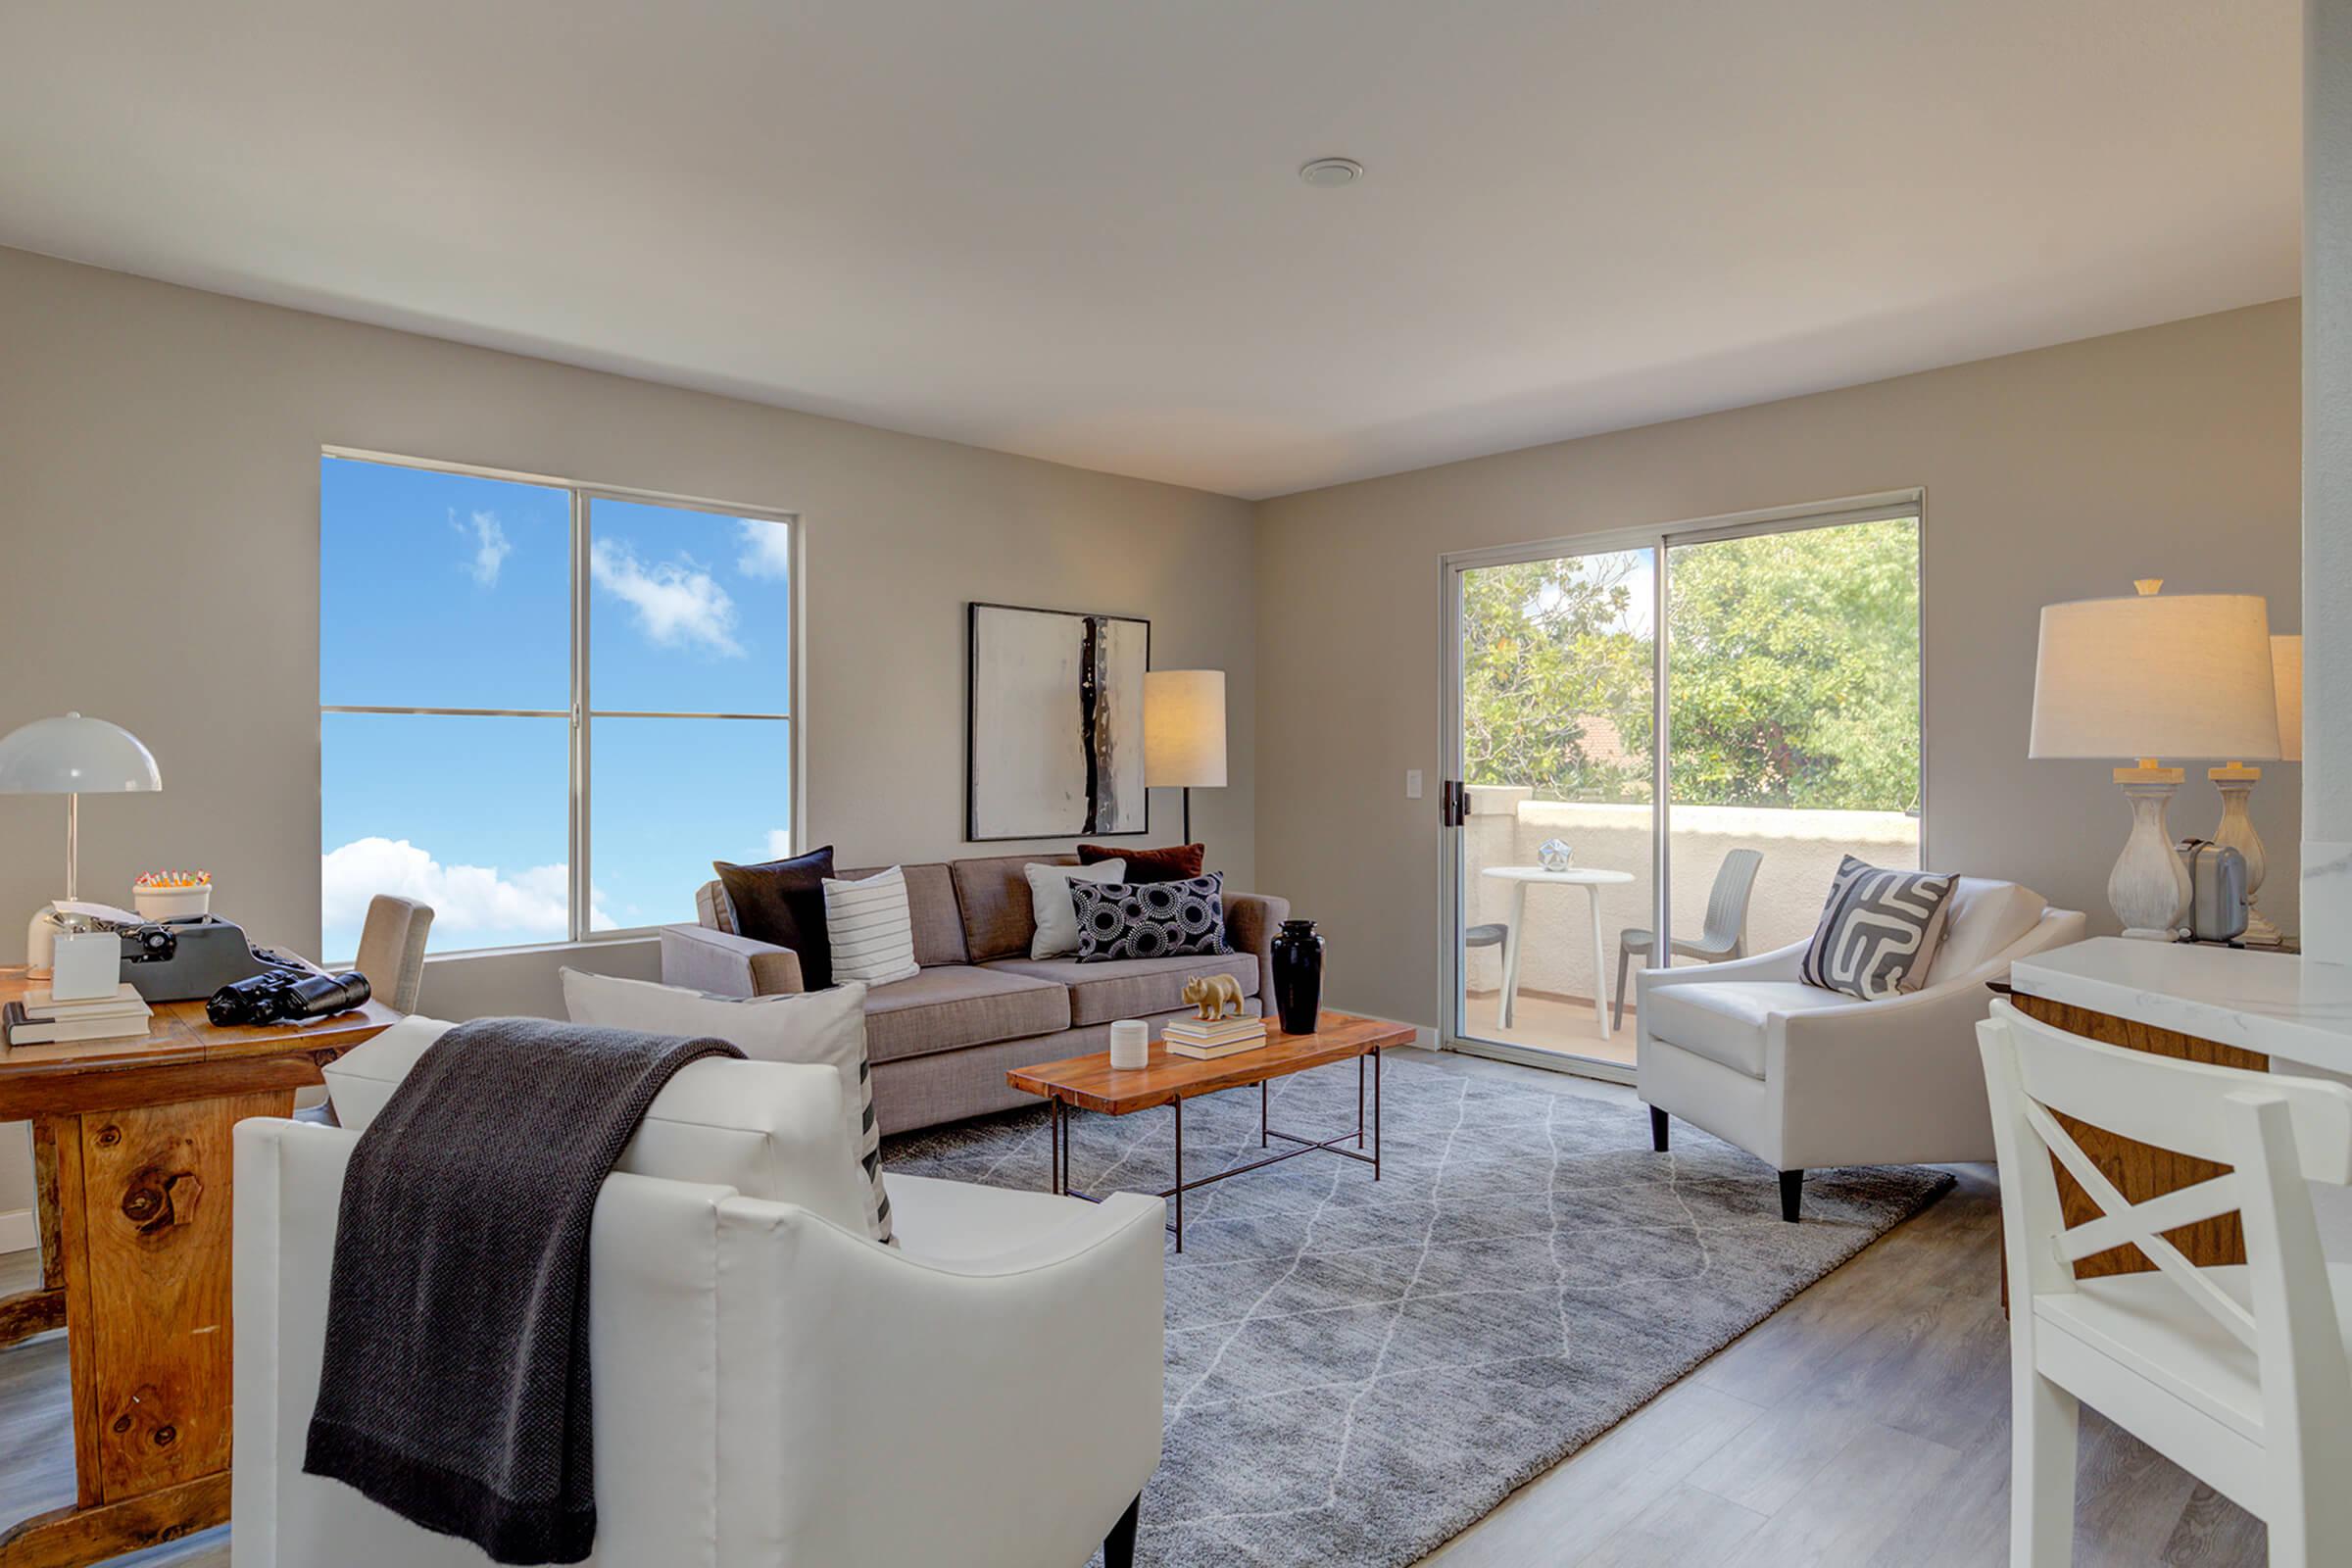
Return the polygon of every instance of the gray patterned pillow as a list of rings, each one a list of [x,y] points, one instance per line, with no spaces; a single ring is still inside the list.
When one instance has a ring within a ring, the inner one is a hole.
[[[1226,953],[1220,872],[1200,877],[1172,882],[1094,884],[1072,879],[1069,884],[1079,927],[1078,960],[1082,962]]]
[[[1919,990],[1941,940],[1946,906],[1958,878],[1950,874],[1879,869],[1850,855],[1841,861],[1820,922],[1799,967],[1802,981],[1869,1001]]]

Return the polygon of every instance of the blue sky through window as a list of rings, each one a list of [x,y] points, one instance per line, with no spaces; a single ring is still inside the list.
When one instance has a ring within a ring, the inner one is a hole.
[[[564,489],[328,457],[321,464],[320,703],[333,706],[567,710],[570,702],[570,496]],[[433,950],[448,951],[564,940],[567,930],[570,746],[564,717],[322,713],[322,958],[351,956],[369,897],[386,891],[434,906]],[[594,497],[588,520],[590,700],[594,710],[780,713],[790,707],[788,529],[782,522]],[[693,918],[692,895],[715,858],[751,860],[785,852],[791,818],[789,726],[781,720],[605,717],[591,722],[591,926],[606,930]]]

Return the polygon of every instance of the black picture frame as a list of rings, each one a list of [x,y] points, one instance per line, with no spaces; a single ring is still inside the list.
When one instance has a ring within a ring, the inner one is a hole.
[[[966,699],[964,716],[964,843],[1006,843],[1057,839],[1141,838],[1151,833],[1151,794],[1149,784],[1142,785],[1143,806],[1142,826],[1121,829],[1082,826],[1070,831],[1001,833],[981,831],[978,758],[985,738],[980,734],[981,643],[984,617],[990,612],[1059,617],[1080,623],[1120,623],[1142,627],[1144,673],[1151,671],[1151,619],[1139,615],[979,601],[966,604]],[[1134,720],[1133,741],[1137,754],[1140,778],[1143,719],[1139,701]]]

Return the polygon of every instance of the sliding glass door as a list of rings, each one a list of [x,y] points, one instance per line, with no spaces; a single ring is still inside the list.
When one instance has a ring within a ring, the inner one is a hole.
[[[1920,501],[1913,497],[1451,559],[1445,573],[1450,670],[1446,737],[1453,764],[1442,793],[1448,839],[1445,1014],[1448,1046],[1615,1077],[1631,1076],[1640,1031],[1634,976],[1643,967],[1733,959],[1809,935],[1834,871],[1848,853],[1883,866],[1921,863]]]

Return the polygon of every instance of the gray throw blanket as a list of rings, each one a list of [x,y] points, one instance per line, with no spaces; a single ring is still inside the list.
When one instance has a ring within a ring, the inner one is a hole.
[[[734,1045],[520,1018],[492,1018],[455,1026],[422,1055],[356,1144],[341,1192],[319,1393],[309,1431],[304,1471],[341,1481],[425,1529],[472,1541],[500,1564],[571,1563],[587,1557],[595,1538],[589,1348],[589,1227],[600,1189],[659,1091],[678,1068],[706,1055],[742,1055]]]

